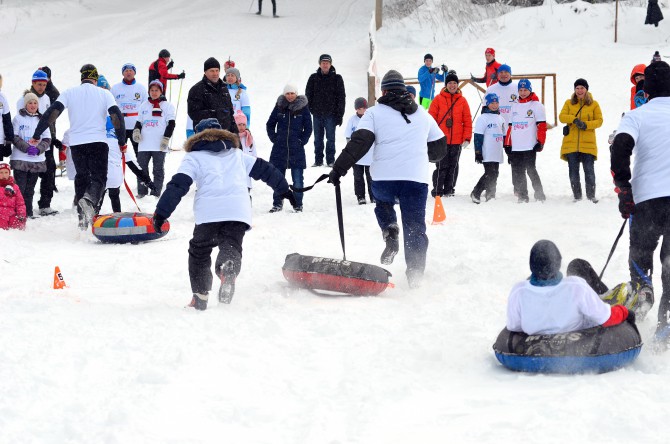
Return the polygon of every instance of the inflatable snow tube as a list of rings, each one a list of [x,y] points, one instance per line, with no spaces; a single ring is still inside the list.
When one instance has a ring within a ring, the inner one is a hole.
[[[152,223],[152,215],[144,213],[114,213],[107,215],[100,215],[95,217],[93,222],[92,231],[94,236],[104,243],[136,243],[154,240],[161,238],[167,234],[170,228],[170,224],[166,221],[162,227],[163,233],[157,233],[154,229]]]
[[[528,335],[503,329],[493,347],[496,357],[501,364],[510,370],[523,372],[572,374],[579,373],[604,373],[626,366],[636,359],[643,345],[636,325],[627,321],[621,324],[607,328],[600,326],[574,332],[551,335]]]
[[[294,253],[286,256],[285,264],[282,268],[284,276],[290,284],[302,288],[313,290],[325,290],[359,296],[378,295],[389,287],[390,272],[378,266],[349,261],[319,257],[307,256]]]

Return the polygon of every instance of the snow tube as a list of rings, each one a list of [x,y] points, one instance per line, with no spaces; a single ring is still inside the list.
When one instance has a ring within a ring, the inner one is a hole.
[[[93,235],[98,239],[104,243],[136,243],[158,239],[166,235],[170,228],[170,224],[166,221],[162,227],[163,233],[157,233],[154,229],[152,223],[152,215],[144,213],[114,213],[107,215],[100,215],[95,217],[93,222],[92,229]]]
[[[501,364],[511,370],[525,372],[574,374],[579,373],[605,373],[626,366],[637,358],[643,344],[636,325],[626,321],[621,324],[607,328],[600,326],[573,332],[550,335],[528,335],[503,329],[493,347],[496,357]]]
[[[378,266],[343,260],[301,255],[297,253],[286,255],[285,263],[282,269],[284,276],[292,285],[302,288],[313,290],[325,290],[359,296],[372,295],[377,295],[384,291],[389,285],[390,272]]]

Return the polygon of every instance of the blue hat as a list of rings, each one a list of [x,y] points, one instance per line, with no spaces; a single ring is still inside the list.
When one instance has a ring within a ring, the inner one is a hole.
[[[201,120],[195,127],[195,133],[198,133],[208,129],[222,129],[221,125],[220,124],[217,119],[213,118],[209,118],[207,119]]]
[[[124,71],[128,69],[132,69],[136,74],[137,72],[135,65],[131,63],[127,63],[123,65],[122,70],[122,75]]]
[[[509,72],[511,75],[512,71],[510,66],[506,64],[501,64],[497,70],[498,72],[503,71]]]
[[[409,93],[416,97],[417,93],[415,87],[411,85],[407,85],[406,88]]]
[[[518,83],[518,89],[523,89],[521,88],[527,89],[531,92],[532,92],[532,88],[531,83],[528,79],[521,79]]]
[[[499,99],[497,95],[494,93],[488,93],[490,94],[486,94],[485,99],[484,97],[485,101],[486,106],[487,106],[494,102],[499,103]]]
[[[48,78],[47,73],[42,70],[38,70],[33,73],[32,80],[33,82],[38,81],[42,81],[47,82]]]
[[[97,82],[97,86],[108,90],[111,88],[110,85],[106,79],[103,75],[99,75]]]

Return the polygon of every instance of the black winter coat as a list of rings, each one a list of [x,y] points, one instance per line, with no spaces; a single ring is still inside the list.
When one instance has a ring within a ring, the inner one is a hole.
[[[658,4],[658,0],[649,0],[648,4],[647,13],[646,17],[645,24],[652,24],[658,27],[658,23],[664,18],[660,8]]]
[[[273,143],[270,159],[270,163],[281,170],[292,168],[306,168],[306,157],[304,147],[307,143],[312,133],[312,122],[306,96],[300,95],[291,103],[283,96],[279,96],[277,103],[266,124],[267,135]]]
[[[320,68],[313,74],[309,77],[305,91],[311,113],[317,116],[333,116],[337,119],[337,123],[341,125],[344,114],[346,94],[342,76],[336,73],[335,68],[331,66],[328,74],[324,75]]]
[[[188,115],[193,121],[193,128],[202,120],[209,118],[216,118],[219,122],[222,128],[237,134],[238,130],[234,120],[234,111],[231,99],[226,85],[220,78],[215,85],[204,76],[202,80],[194,85],[189,91],[187,102],[188,106]]]

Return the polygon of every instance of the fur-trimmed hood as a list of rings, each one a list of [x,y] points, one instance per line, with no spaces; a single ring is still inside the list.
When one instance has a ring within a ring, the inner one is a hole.
[[[239,137],[235,134],[229,131],[221,129],[208,129],[196,134],[188,139],[184,146],[184,151],[188,152],[195,151],[208,151],[219,152],[223,150],[234,148],[240,148],[240,144]]]
[[[290,102],[282,95],[280,95],[277,100],[276,104],[278,108],[284,110],[288,108],[289,111],[293,113],[301,111],[304,107],[308,105],[308,98],[304,95],[298,95],[294,101]]]

